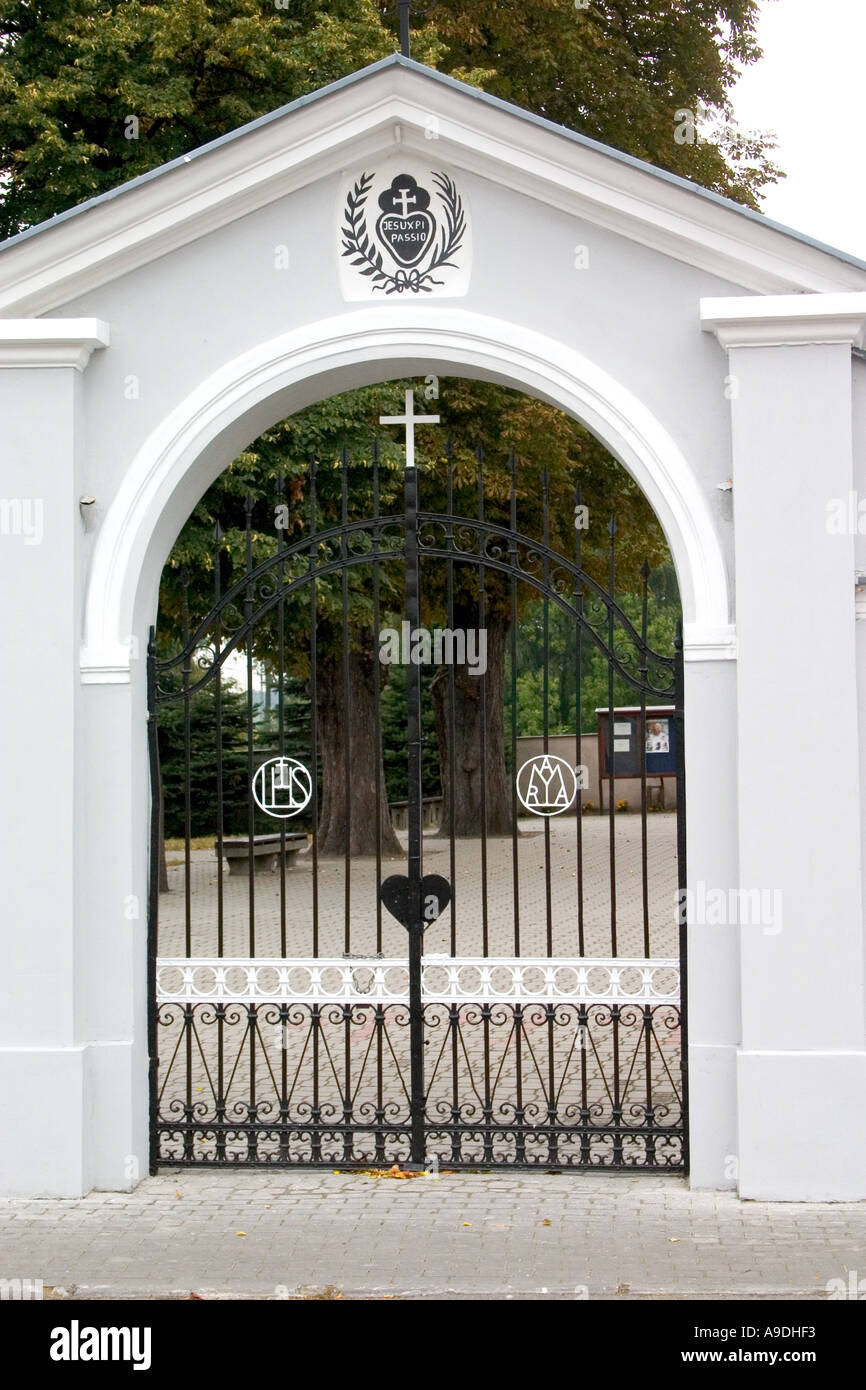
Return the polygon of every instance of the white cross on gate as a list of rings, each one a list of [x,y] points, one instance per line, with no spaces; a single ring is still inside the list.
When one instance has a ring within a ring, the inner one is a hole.
[[[406,468],[415,468],[415,445],[414,430],[415,424],[440,423],[440,415],[416,415],[414,411],[414,394],[412,388],[407,388],[405,392],[405,412],[404,416],[380,417],[380,424],[406,424]]]

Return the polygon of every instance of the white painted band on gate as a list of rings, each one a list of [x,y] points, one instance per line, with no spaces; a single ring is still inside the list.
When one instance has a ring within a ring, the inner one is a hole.
[[[674,1003],[679,1001],[679,962],[671,958],[545,958],[455,957],[428,955],[422,959],[422,998],[424,1002],[469,1002]],[[359,1003],[363,1004],[408,1003],[408,968],[405,958],[332,959],[161,958],[156,961],[158,1003],[303,1002],[326,1004]]]

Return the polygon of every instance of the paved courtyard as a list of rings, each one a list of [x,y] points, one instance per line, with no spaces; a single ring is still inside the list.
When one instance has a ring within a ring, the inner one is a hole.
[[[58,1286],[74,1297],[147,1298],[173,1296],[275,1298],[322,1296],[373,1298],[613,1299],[748,1298],[827,1299],[831,1290],[848,1289],[866,1275],[866,1203],[823,1205],[744,1203],[726,1193],[692,1193],[678,1178],[591,1175],[447,1175],[399,1180],[330,1173],[168,1173],[143,1181],[131,1195],[93,1194],[80,1200],[0,1201],[0,1276],[42,1279],[48,1292]]]
[[[550,877],[552,953],[547,951],[545,836],[539,819],[529,816],[519,822],[517,913],[515,907],[511,838],[490,838],[487,843],[487,909],[490,955],[513,956],[516,918],[519,922],[521,955],[576,956],[579,952],[578,920],[577,825],[574,816],[550,819]],[[647,891],[651,951],[644,950],[640,815],[622,814],[614,819],[617,954],[632,957],[676,955],[675,894],[677,885],[675,813],[657,813],[647,817]],[[304,957],[313,953],[313,878],[310,854],[305,852],[285,875],[286,952],[281,951],[280,929],[282,884],[279,872],[254,876],[255,955]],[[425,951],[449,951],[453,917],[459,956],[482,954],[483,901],[480,840],[457,841],[454,885],[456,904],[425,932]],[[611,955],[610,821],[607,816],[587,815],[582,818],[583,868],[581,883],[584,917],[584,955],[602,957]],[[355,954],[405,955],[405,930],[383,911],[381,948],[377,945],[375,859],[362,858],[352,861],[350,877],[350,950]],[[205,957],[217,954],[217,863],[213,850],[194,850],[191,855],[190,895],[191,955]],[[339,957],[345,948],[345,867],[343,859],[320,859],[318,869],[318,954]],[[185,874],[182,851],[168,851],[170,893],[160,896],[159,955],[185,955]],[[223,874],[224,955],[249,956],[250,898],[248,876]],[[449,842],[429,832],[424,839],[424,872],[451,878]],[[405,858],[384,861],[382,876],[405,871]],[[397,835],[405,845],[406,832]]]
[[[601,992],[583,1015],[563,993],[552,1010],[530,1001],[518,1016],[509,1002],[498,1002],[484,1015],[468,992],[456,1018],[445,1003],[428,1002],[425,1011],[425,1086],[428,1122],[427,1153],[455,1166],[486,1167],[496,1162],[677,1165],[680,1159],[679,1022],[675,970],[664,969],[656,981],[669,995],[647,1015],[639,1004],[628,1004],[615,1017],[603,999],[607,972],[593,971],[590,988]],[[315,1013],[301,1000],[282,1013],[271,1000],[251,1011],[234,1003],[218,1014],[212,1003],[164,1003],[159,1014],[161,1150],[164,1160],[261,1157],[329,1162],[406,1159],[410,1030],[405,1005],[389,1003],[380,1011],[360,1000],[346,1011],[332,1000]],[[606,817],[554,818],[546,832],[534,817],[520,823],[516,894],[512,839],[489,839],[485,877],[479,840],[457,842],[453,874],[448,841],[425,836],[425,872],[439,872],[457,885],[457,902],[425,931],[424,954],[482,955],[486,883],[487,956],[514,957],[518,925],[520,957],[604,957],[613,955],[610,822]],[[309,853],[285,873],[256,874],[251,902],[249,877],[223,873],[221,889],[213,851],[193,851],[187,896],[183,859],[170,855],[170,892],[160,897],[159,956],[216,956],[221,894],[223,955],[292,958],[313,954],[313,874]],[[614,823],[617,958],[676,957],[676,818],[663,813],[648,818],[645,896],[650,948],[645,940],[642,830],[639,816],[618,815]],[[359,859],[351,864],[347,943],[345,866],[342,860],[321,860],[317,875],[318,957],[383,956],[406,960],[406,930],[385,913],[377,933],[375,860]],[[628,1130],[621,1142],[603,1130],[619,1123]],[[383,877],[405,867],[397,858],[383,866]],[[320,1148],[311,1136],[310,1119],[322,1125]],[[352,1123],[354,1139],[338,1132],[340,1122]],[[578,902],[583,901],[583,951],[579,931]],[[582,871],[578,873],[578,827],[582,833]],[[246,974],[238,969],[235,989],[244,989]],[[246,1121],[258,1127],[254,1137],[241,1128]]]

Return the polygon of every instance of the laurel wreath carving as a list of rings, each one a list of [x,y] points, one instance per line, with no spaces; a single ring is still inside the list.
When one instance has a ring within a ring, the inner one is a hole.
[[[452,258],[462,246],[466,225],[462,201],[452,180],[443,173],[434,173],[432,177],[441,196],[445,211],[445,222],[432,260],[424,271],[417,267],[410,270],[398,269],[395,274],[386,270],[381,252],[369,234],[366,225],[365,207],[374,175],[363,173],[347,197],[344,225],[341,230],[343,238],[343,257],[352,257],[351,264],[359,268],[361,275],[371,278],[372,288],[388,294],[410,292],[429,292],[444,281],[434,278],[434,272],[447,267],[456,268]]]

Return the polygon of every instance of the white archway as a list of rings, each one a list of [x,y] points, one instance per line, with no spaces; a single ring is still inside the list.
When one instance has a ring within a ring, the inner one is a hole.
[[[170,546],[198,497],[244,445],[278,419],[328,395],[390,376],[467,373],[526,391],[557,406],[583,422],[623,464],[645,492],[668,538],[681,587],[686,647],[704,651],[731,646],[730,611],[727,576],[718,538],[701,488],[677,444],[646,406],[609,374],[565,344],[510,322],[451,308],[390,305],[348,313],[308,325],[261,344],[228,363],[201,383],[150,435],[133,460],[110,507],[96,542],[88,586],[81,665],[87,683],[123,682],[129,679],[130,635],[154,609],[161,570]]]

